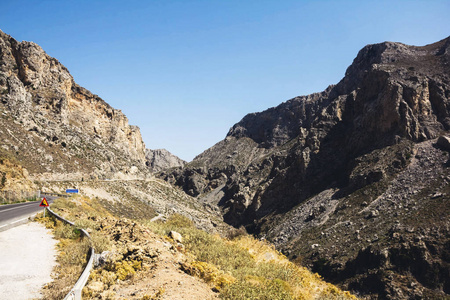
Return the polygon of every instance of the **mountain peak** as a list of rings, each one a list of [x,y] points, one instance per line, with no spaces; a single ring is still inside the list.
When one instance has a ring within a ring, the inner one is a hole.
[[[385,73],[386,76],[400,80],[411,77],[421,77],[426,76],[443,75],[448,77],[450,73],[450,56],[449,58],[450,36],[438,42],[423,46],[412,46],[397,42],[386,42],[368,45],[362,48],[352,63],[346,71],[345,76],[337,86],[336,90],[338,94],[347,94],[356,89],[360,86],[362,81],[370,74],[375,72],[380,74]]]

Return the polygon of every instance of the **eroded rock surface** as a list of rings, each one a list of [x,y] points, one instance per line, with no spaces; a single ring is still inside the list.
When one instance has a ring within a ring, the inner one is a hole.
[[[13,154],[36,179],[49,179],[53,177],[70,179],[111,178],[133,178],[145,176],[147,169],[145,165],[145,147],[138,127],[129,125],[127,117],[119,110],[113,108],[96,95],[77,85],[67,69],[54,58],[48,56],[40,46],[31,42],[19,42],[0,31],[0,135],[1,139],[0,146],[3,151]]]
[[[181,187],[189,194],[204,202],[221,207],[226,221],[236,227],[244,225],[249,231],[269,239],[293,259],[300,257],[327,278],[346,286],[367,297],[386,297],[395,299],[421,297],[438,297],[449,293],[448,256],[450,243],[448,239],[449,215],[447,200],[448,152],[434,146],[439,136],[449,134],[450,126],[450,37],[439,42],[421,47],[389,42],[366,46],[359,53],[341,81],[320,93],[297,97],[260,113],[249,114],[231,128],[226,138],[201,154],[183,168],[167,171],[161,174],[162,178]],[[390,230],[393,226],[417,220],[419,212],[426,212],[420,223],[406,230],[420,231],[425,244],[436,245],[421,253],[425,261],[407,251],[418,245],[417,234],[398,233],[405,241],[392,240]],[[362,265],[364,270],[378,270],[364,274],[354,269],[352,263],[367,251],[385,254],[384,263],[377,265]],[[423,268],[434,274],[433,283],[422,280],[415,269],[422,262],[438,269]],[[395,253],[406,253],[403,261],[399,262]],[[407,263],[415,267],[405,268]]]
[[[157,150],[146,149],[145,152],[146,161],[147,165],[152,172],[157,172],[168,169],[176,167],[183,167],[186,163],[185,161],[174,155],[165,149],[155,149]]]

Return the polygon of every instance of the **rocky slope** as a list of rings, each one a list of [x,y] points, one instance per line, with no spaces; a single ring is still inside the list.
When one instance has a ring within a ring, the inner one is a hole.
[[[52,205],[53,210],[89,232],[95,252],[101,254],[96,261],[86,286],[83,290],[83,298],[94,299],[260,299],[356,299],[354,296],[337,288],[303,267],[296,266],[273,248],[273,246],[233,230],[227,239],[217,234],[209,234],[194,227],[191,219],[178,215],[174,215],[163,221],[140,216],[131,220],[101,200],[79,196],[68,198],[58,198]],[[53,230],[56,238],[60,239],[58,261],[62,263],[54,271],[54,280],[44,288],[44,298],[49,299],[62,299],[73,285],[82,269],[83,258],[89,247],[86,240],[82,240],[71,230],[64,230],[64,226],[52,218],[38,218]]]
[[[175,188],[166,182],[156,178],[144,180],[127,180],[85,181],[81,182],[77,181],[67,181],[47,182],[40,187],[43,193],[63,193],[67,187],[75,187],[79,190],[81,194],[98,200],[102,202],[104,206],[119,217],[125,217],[131,219],[141,219],[157,217],[163,219],[175,214],[183,215],[188,218],[195,224],[197,228],[213,233],[223,233],[229,230],[230,226],[223,222],[220,210],[216,207],[195,201],[192,197],[180,190]]]
[[[61,193],[68,187],[77,187],[84,193],[112,202],[118,202],[118,210],[130,217],[138,218],[155,212],[166,215],[176,212],[190,216],[199,227],[210,229],[219,225],[214,221],[218,216],[216,208],[212,209],[205,205],[196,203],[188,196],[164,182],[151,180],[150,172],[176,166],[182,166],[185,162],[165,150],[146,150],[138,127],[129,125],[127,118],[121,111],[113,108],[100,98],[76,84],[67,69],[55,59],[49,56],[37,45],[31,42],[18,42],[0,30],[0,191],[40,189],[45,192],[51,191]]]
[[[165,149],[155,149],[157,150],[146,149],[145,151],[146,163],[149,168],[152,172],[158,172],[163,170],[172,168],[177,167],[183,167],[186,163],[185,161],[174,155]]]
[[[450,37],[434,44],[418,47],[389,42],[366,46],[359,53],[341,81],[320,93],[295,98],[263,112],[248,115],[231,128],[226,138],[197,157],[185,167],[160,174],[162,178],[181,187],[189,194],[204,202],[220,206],[227,222],[236,226],[244,225],[250,231],[272,241],[293,259],[300,258],[327,278],[370,298],[403,298],[438,297],[450,293],[449,258],[450,249],[448,212],[447,167],[448,152],[433,146],[439,136],[448,133],[450,126]]]
[[[10,196],[8,200],[21,200],[22,196],[27,197],[32,194],[36,194],[37,185],[30,180],[29,176],[28,171],[19,164],[14,160],[10,160],[7,156],[3,156],[0,150],[0,202],[6,201],[7,196]],[[29,192],[29,195],[24,195],[23,192]],[[12,195],[12,191],[16,191],[16,195]]]
[[[37,44],[30,42],[19,42],[0,31],[0,147],[16,157],[34,178],[47,179],[54,177],[72,179],[107,178],[124,178],[143,177],[146,173],[144,146],[138,127],[129,125],[127,117],[119,110],[113,108],[96,95],[77,85],[67,69],[55,59],[49,56]]]

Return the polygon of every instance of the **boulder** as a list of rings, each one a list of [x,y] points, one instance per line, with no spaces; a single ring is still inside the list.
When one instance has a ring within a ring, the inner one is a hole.
[[[170,231],[169,236],[170,237],[175,241],[179,243],[182,243],[183,239],[182,240],[182,235],[179,233],[175,231]]]
[[[445,136],[440,136],[437,141],[436,145],[443,150],[450,151],[450,138]]]

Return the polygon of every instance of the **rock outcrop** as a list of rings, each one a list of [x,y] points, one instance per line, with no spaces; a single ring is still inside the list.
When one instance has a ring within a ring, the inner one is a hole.
[[[186,163],[185,161],[174,155],[165,149],[155,149],[157,150],[146,149],[145,151],[146,163],[149,168],[152,172],[157,172],[168,169],[173,168],[179,167],[183,167]]]
[[[54,58],[48,56],[40,46],[31,42],[19,42],[0,31],[0,114],[0,127],[1,147],[10,152],[15,153],[18,159],[34,178],[47,178],[59,173],[58,177],[69,179],[94,178],[130,178],[144,176],[147,172],[145,165],[145,147],[138,127],[129,125],[127,117],[119,110],[113,108],[96,95],[77,85],[67,69]]]
[[[434,252],[428,245],[429,263],[439,265],[433,284],[419,279],[412,269],[399,267],[398,260],[378,267],[378,273],[364,274],[351,273],[344,266],[351,268],[352,261],[357,260],[358,253],[370,245],[388,249],[388,253],[398,253],[399,241],[390,240],[390,229],[397,224],[409,223],[408,219],[416,217],[413,206],[441,219],[427,218],[412,230],[436,232],[436,236],[445,237],[449,229],[448,209],[443,209],[444,204],[431,201],[428,194],[442,194],[441,201],[447,201],[445,186],[447,176],[446,151],[435,149],[431,142],[450,130],[450,37],[434,44],[418,47],[389,42],[366,46],[359,53],[341,81],[320,93],[295,98],[260,113],[249,114],[231,128],[226,138],[197,157],[185,167],[163,173],[162,178],[183,188],[186,192],[202,201],[222,207],[225,220],[235,226],[244,225],[249,231],[269,239],[292,258],[300,257],[323,275],[369,297],[408,298],[450,293],[448,270],[448,237],[442,242],[434,238],[428,239],[429,243],[438,245]],[[410,271],[413,287],[399,282]],[[415,237],[401,234],[405,242],[414,245]],[[400,264],[416,263],[413,255]],[[375,282],[372,277],[380,278],[375,288],[368,286]],[[409,174],[402,182],[399,178],[405,172]],[[417,164],[417,151],[423,159]],[[388,284],[391,272],[394,280]],[[427,153],[435,153],[426,160]],[[355,243],[355,247],[348,247],[349,243]]]
[[[1,198],[7,198],[6,195],[8,193],[32,192],[36,193],[37,185],[30,180],[27,170],[22,167],[18,164],[11,161],[6,157],[2,156],[0,151],[0,200],[7,200]],[[15,200],[21,200],[19,196],[16,197],[19,199],[12,199]],[[14,196],[10,198],[15,198],[15,194]]]

